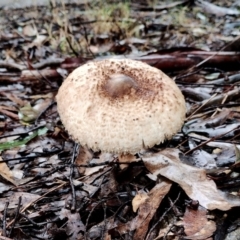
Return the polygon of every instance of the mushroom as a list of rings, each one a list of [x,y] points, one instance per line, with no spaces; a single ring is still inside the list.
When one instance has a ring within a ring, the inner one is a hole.
[[[94,151],[98,151],[122,154],[134,154],[140,151],[144,148],[150,148],[162,142],[166,139],[170,139],[181,127],[184,121],[186,109],[184,97],[174,81],[161,71],[142,62],[128,59],[107,59],[109,60],[92,61],[85,64],[76,69],[69,75],[60,88],[56,97],[60,117],[66,129],[74,140]]]

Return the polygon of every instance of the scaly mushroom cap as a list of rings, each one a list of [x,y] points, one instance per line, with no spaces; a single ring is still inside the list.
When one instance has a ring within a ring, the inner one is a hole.
[[[76,69],[69,75],[60,88],[56,98],[60,117],[65,127],[74,140],[96,151],[100,150],[104,152],[121,153],[136,153],[145,147],[151,147],[168,139],[180,129],[184,120],[186,111],[184,98],[181,92],[173,80],[159,70],[144,63],[138,61],[126,59],[108,59],[110,60],[94,61],[85,64]]]

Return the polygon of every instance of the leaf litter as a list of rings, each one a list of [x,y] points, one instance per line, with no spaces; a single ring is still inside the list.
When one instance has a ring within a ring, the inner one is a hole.
[[[121,2],[107,1],[104,6],[101,1],[73,4],[57,4],[52,1],[52,6],[30,7],[23,12],[21,8],[2,8],[0,16],[0,148],[1,152],[0,165],[0,218],[0,238],[11,239],[189,239],[228,239],[238,232],[239,226],[238,212],[240,208],[239,191],[239,78],[239,6],[237,1],[214,1],[210,2],[198,1],[147,2],[131,1]],[[145,62],[162,70],[174,78],[181,89],[187,102],[187,117],[182,130],[167,142],[134,156],[120,156],[92,151],[75,145],[64,129],[59,118],[54,98],[63,79],[75,68],[89,60],[123,56]],[[224,231],[220,228],[229,225]]]

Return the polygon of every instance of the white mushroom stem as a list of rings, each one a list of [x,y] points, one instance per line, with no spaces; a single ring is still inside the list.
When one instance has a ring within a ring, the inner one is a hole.
[[[118,160],[120,164],[120,168],[123,169],[127,167],[129,165],[126,163],[130,163],[138,160],[136,158],[133,154],[125,154],[121,153],[123,154],[118,154]]]

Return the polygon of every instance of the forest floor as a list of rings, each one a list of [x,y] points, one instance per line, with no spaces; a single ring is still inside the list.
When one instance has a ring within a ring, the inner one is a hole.
[[[240,5],[238,0],[211,1],[211,3],[202,0],[158,1],[154,0],[142,1],[79,1],[71,4],[51,2],[44,6],[33,5],[29,7],[21,6],[11,8],[7,6],[0,8],[0,186],[0,239],[73,239],[122,239],[147,240],[159,239],[231,240],[240,238],[240,169],[239,164],[240,152]],[[55,97],[59,88],[67,75],[80,65],[92,60],[101,60],[108,58],[128,58],[142,61],[161,70],[174,79],[185,97],[187,110],[186,119],[182,128],[172,139],[136,155],[122,163],[117,155],[92,151],[73,142],[65,130],[57,111]]]

